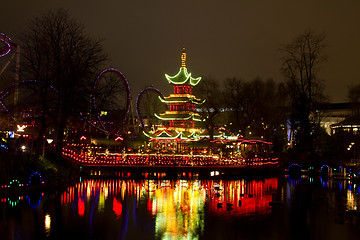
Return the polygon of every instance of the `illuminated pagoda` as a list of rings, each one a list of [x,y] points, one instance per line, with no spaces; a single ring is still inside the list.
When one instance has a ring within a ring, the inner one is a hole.
[[[166,79],[174,87],[174,92],[170,94],[170,96],[164,98],[160,97],[161,102],[167,105],[167,109],[164,113],[154,116],[163,121],[163,127],[157,128],[159,129],[155,132],[151,134],[144,133],[151,139],[149,140],[158,142],[154,149],[181,150],[181,142],[199,139],[201,130],[197,128],[195,123],[202,121],[200,115],[195,111],[195,107],[205,102],[205,100],[197,99],[192,93],[192,88],[200,82],[201,77],[193,78],[186,68],[186,53],[184,47],[181,56],[181,66],[179,71],[176,75],[172,76],[165,74]]]

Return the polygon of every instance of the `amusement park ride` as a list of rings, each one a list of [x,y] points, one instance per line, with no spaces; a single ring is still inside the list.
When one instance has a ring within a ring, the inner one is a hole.
[[[108,136],[110,135],[121,138],[121,132],[129,118],[130,111],[132,107],[132,98],[129,84],[126,78],[121,72],[114,68],[108,68],[101,71],[94,81],[92,97],[92,109],[91,113],[80,113],[81,119],[86,122],[94,128]],[[0,70],[0,77],[13,59],[16,58],[16,66],[15,77],[11,84],[0,91],[0,110],[4,112],[15,114],[19,96],[19,88],[21,93],[22,98],[25,99],[24,95],[34,96],[34,85],[38,84],[37,80],[19,80],[20,46],[14,43],[11,38],[0,32],[0,57],[4,57],[10,53],[10,56]],[[159,102],[158,96],[164,96],[157,88],[149,87],[142,90],[137,97],[136,102],[136,108],[137,118],[141,129],[145,128],[144,121],[148,121],[155,110],[148,111],[149,99],[154,99]],[[153,103],[152,108],[159,106],[160,111],[164,110],[164,104]],[[56,88],[52,86],[50,87],[54,94],[58,94]],[[114,97],[107,98],[110,93]],[[10,117],[14,120],[14,115]],[[134,116],[131,120],[135,121]],[[160,112],[157,109],[155,113]],[[28,85],[32,85],[31,89]],[[135,122],[131,124],[135,126]]]
[[[124,126],[128,118],[129,112],[131,105],[131,99],[130,88],[127,80],[121,72],[114,68],[107,68],[100,72],[100,73],[96,78],[93,85],[92,114],[84,113],[80,113],[82,119],[99,131],[107,135],[111,135],[120,136],[120,131]],[[8,54],[11,54],[0,71],[0,77],[15,56],[16,60],[16,64],[15,79],[11,84],[0,91],[0,110],[9,113],[13,113],[12,119],[14,120],[14,116],[17,111],[16,107],[20,104],[19,99],[19,91],[21,91],[21,98],[26,99],[23,95],[34,96],[33,92],[36,87],[28,88],[29,85],[38,85],[37,80],[19,80],[20,46],[14,43],[11,38],[0,32],[0,57],[4,57]],[[109,92],[103,93],[105,88],[111,89],[112,98],[106,99],[105,94],[109,95]],[[115,113],[116,119],[112,118],[110,122],[108,119],[108,112]],[[52,86],[50,87],[54,94],[57,94],[57,89]],[[12,111],[8,110],[12,107]]]
[[[13,49],[17,49],[17,45],[13,43],[11,39],[9,37],[2,33],[0,33],[0,41],[2,41],[4,43],[2,47],[0,49],[0,57],[2,57],[6,55]],[[16,52],[14,53],[13,53],[11,57],[6,63],[3,67],[0,72],[0,76],[2,74],[14,56]]]
[[[74,142],[66,145],[63,151],[64,157],[69,158],[81,165],[127,165],[148,164],[155,165],[168,164],[172,165],[174,161],[181,165],[192,166],[193,164],[218,165],[222,155],[213,156],[211,152],[203,153],[187,151],[184,147],[184,143],[198,141],[201,137],[202,130],[195,126],[195,122],[202,122],[201,117],[196,111],[197,106],[201,105],[205,100],[198,99],[191,93],[192,87],[198,84],[202,78],[193,78],[186,68],[186,54],[184,48],[181,57],[181,66],[179,72],[174,76],[165,75],[166,79],[174,88],[174,92],[166,97],[157,89],[153,87],[147,87],[138,94],[136,101],[136,111],[138,119],[138,123],[144,134],[152,144],[152,153],[141,153],[139,148],[138,155],[129,155],[125,152],[117,153],[115,144],[115,152],[111,153],[107,148],[105,152],[98,148],[84,143],[85,136]],[[115,141],[124,139],[124,127],[129,120],[129,116],[132,100],[128,81],[122,73],[114,68],[107,68],[100,72],[94,82],[92,96],[92,111],[84,113],[79,113],[81,119],[106,136],[115,136]],[[0,58],[14,51],[1,70],[0,75],[16,55],[16,66],[15,81],[0,92],[0,111],[12,114],[13,123],[17,123],[15,116],[18,104],[24,101],[24,95],[31,97],[36,95],[36,86],[29,91],[28,85],[35,86],[40,83],[35,80],[19,80],[19,69],[20,47],[4,34],[0,33]],[[241,165],[276,164],[278,159],[256,157],[246,163],[243,156],[230,156],[227,163],[231,165]],[[239,149],[240,144],[245,145],[257,144],[257,142],[240,140],[236,143]],[[268,146],[272,144],[261,140],[262,145]],[[53,94],[57,94],[56,88],[51,87]],[[158,152],[165,148],[167,152]],[[132,118],[133,126],[137,126]],[[108,98],[109,93],[114,97]],[[12,111],[8,110],[12,107]]]
[[[100,72],[94,81],[92,97],[92,109],[91,113],[80,113],[82,119],[94,128],[107,135],[112,135],[116,137],[121,137],[121,131],[129,119],[129,115],[132,101],[129,84],[126,78],[121,72],[114,68],[107,68]],[[38,84],[37,80],[19,80],[20,46],[14,43],[9,37],[0,32],[0,58],[8,54],[12,54],[1,69],[0,76],[5,70],[11,61],[16,57],[16,71],[14,81],[7,87],[0,91],[0,110],[15,114],[19,99],[19,90],[23,89],[20,95],[24,100],[24,95],[34,96],[33,92],[26,86]],[[147,87],[138,94],[136,101],[136,109],[137,117],[140,128],[148,132],[152,126],[155,131],[154,127],[159,125],[159,119],[154,118],[156,115],[167,110],[167,105],[163,102],[166,97],[157,89],[153,87]],[[58,94],[55,87],[51,87],[54,94]],[[111,93],[113,97],[109,98],[105,97]],[[182,56],[186,57],[184,52]],[[175,104],[170,104],[171,107]],[[134,117],[131,119],[134,121]],[[174,123],[174,121],[169,122]]]
[[[14,50],[10,57],[3,66],[0,71],[0,77],[5,70],[14,57],[15,55],[16,57],[16,67],[15,74],[14,83],[6,89],[0,92],[0,107],[7,112],[8,112],[8,110],[5,106],[2,100],[10,91],[14,91],[14,96],[13,101],[15,107],[17,105],[18,97],[19,75],[19,66],[20,52],[20,48],[17,44],[13,43],[11,39],[9,37],[2,33],[0,33],[0,41],[3,42],[3,46],[0,46],[0,57],[2,57],[8,54],[12,50]]]

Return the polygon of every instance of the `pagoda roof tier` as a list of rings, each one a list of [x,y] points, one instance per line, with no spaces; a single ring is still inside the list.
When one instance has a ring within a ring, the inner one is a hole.
[[[179,71],[176,75],[172,76],[165,74],[165,76],[169,83],[176,85],[189,85],[194,86],[198,84],[200,82],[201,78],[201,77],[194,78],[192,77],[190,72],[189,74],[186,67],[181,67]]]
[[[176,75],[172,76],[165,74],[166,79],[170,82],[169,83],[176,85],[189,85],[194,86],[198,84],[200,82],[201,78],[202,77],[199,77],[195,78],[191,77],[191,73],[188,73],[186,66],[186,54],[185,49],[184,47],[181,56],[181,66],[179,71]]]
[[[180,131],[169,129],[164,130],[158,131],[154,133],[149,133],[143,132],[145,136],[146,136],[152,140],[195,140],[199,139],[199,134],[195,132],[187,131]]]
[[[170,94],[170,96],[168,97],[164,97],[164,99],[159,96],[160,101],[166,104],[177,103],[191,103],[199,105],[203,104],[206,101],[195,98],[195,96],[190,94]]]
[[[165,112],[165,113],[160,114],[161,116],[170,115],[178,115],[176,116],[183,115],[193,115],[199,117],[200,117],[199,113],[191,111],[172,111],[168,110],[166,111]]]
[[[195,132],[199,134],[203,132],[204,132],[204,130],[199,128],[188,128],[182,127],[176,126],[178,127],[159,127],[157,131],[170,130],[174,130],[178,132]]]
[[[167,111],[159,116],[160,115],[155,114],[156,117],[161,120],[165,120],[167,121],[174,120],[178,120],[182,121],[186,120],[201,121],[200,116],[198,113],[191,112],[185,111]]]

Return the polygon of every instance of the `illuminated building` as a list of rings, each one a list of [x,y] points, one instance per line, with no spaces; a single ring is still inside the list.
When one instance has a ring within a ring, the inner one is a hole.
[[[150,133],[144,133],[150,140],[155,142],[154,149],[165,149],[174,151],[178,151],[182,149],[182,143],[187,141],[199,139],[201,130],[196,127],[196,122],[201,122],[202,120],[199,114],[195,111],[195,107],[200,105],[206,101],[198,99],[192,94],[192,88],[200,82],[201,77],[193,78],[186,68],[186,53],[184,47],[181,56],[181,66],[179,71],[176,75],[172,76],[165,74],[167,81],[173,86],[174,90],[168,97],[159,97],[162,103],[166,104],[168,106],[166,112],[154,116],[163,121],[163,127],[160,127],[156,132]]]

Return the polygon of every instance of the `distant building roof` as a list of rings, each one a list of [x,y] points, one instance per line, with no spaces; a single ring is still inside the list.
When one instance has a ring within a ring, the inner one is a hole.
[[[331,125],[332,128],[347,127],[359,127],[360,125],[360,117],[359,115],[355,115],[353,116],[347,117],[347,118],[339,123]]]
[[[318,110],[350,110],[352,107],[352,103],[348,102],[344,102],[342,103],[331,103],[323,104],[318,107]]]

